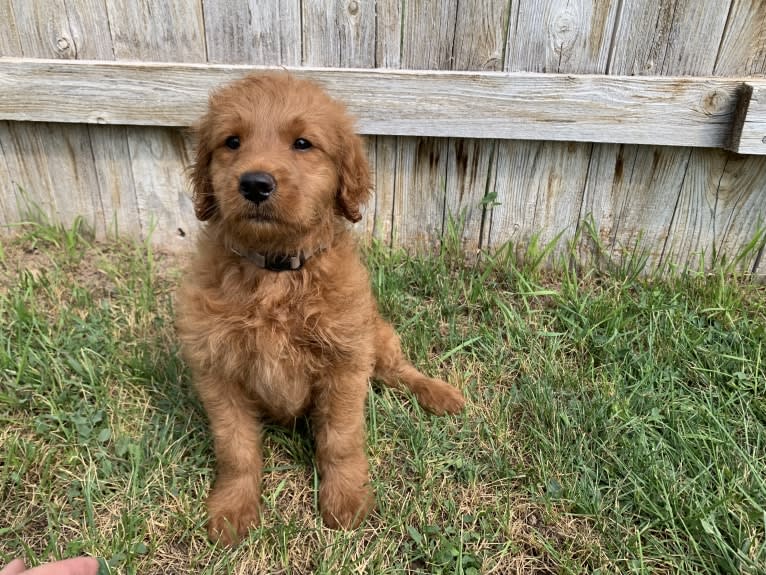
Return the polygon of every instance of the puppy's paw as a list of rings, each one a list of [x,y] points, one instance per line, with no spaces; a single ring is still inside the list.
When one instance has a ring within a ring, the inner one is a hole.
[[[456,388],[441,380],[435,379],[429,379],[414,390],[419,404],[428,411],[436,415],[453,414],[457,414],[464,408],[465,400],[461,392]]]
[[[216,487],[212,491],[207,502],[209,518],[207,529],[209,538],[213,541],[226,546],[230,546],[238,543],[247,536],[249,529],[257,527],[260,523],[260,504],[257,496],[250,493],[228,489],[224,490]]]
[[[322,517],[326,526],[332,529],[352,529],[359,526],[373,507],[375,502],[374,493],[371,487],[367,484],[354,488],[344,487],[331,481],[325,480],[320,487],[320,504]]]

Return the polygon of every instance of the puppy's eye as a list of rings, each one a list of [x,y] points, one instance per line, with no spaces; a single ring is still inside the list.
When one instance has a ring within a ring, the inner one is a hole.
[[[226,138],[225,143],[226,147],[232,150],[237,150],[240,146],[240,138],[237,136],[228,136],[230,137]]]
[[[307,150],[313,146],[311,142],[304,138],[297,138],[293,144],[293,148],[296,150]]]

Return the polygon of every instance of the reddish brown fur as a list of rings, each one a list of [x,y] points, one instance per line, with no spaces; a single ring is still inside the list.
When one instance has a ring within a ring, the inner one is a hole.
[[[267,418],[283,422],[308,414],[315,434],[317,463],[321,479],[319,498],[323,519],[328,526],[350,528],[359,524],[373,505],[364,446],[364,410],[369,377],[374,376],[388,385],[410,389],[424,408],[438,414],[459,412],[465,403],[459,391],[445,382],[422,375],[403,357],[395,330],[379,316],[366,272],[345,219],[356,222],[370,193],[369,171],[362,144],[342,106],[328,97],[317,85],[283,73],[251,75],[212,94],[208,111],[199,124],[197,155],[192,170],[195,210],[200,220],[207,220],[191,270],[178,295],[178,330],[184,354],[193,372],[195,385],[210,421],[217,461],[217,479],[208,499],[209,536],[228,544],[237,541],[259,522],[262,419]],[[232,250],[268,253],[314,253],[299,271],[268,271]],[[264,171],[273,175],[277,188],[268,200],[256,205],[243,197],[238,188],[242,172]],[[291,144],[302,137],[314,144],[309,150],[295,150]],[[224,145],[228,136],[240,137],[240,149],[232,150]]]

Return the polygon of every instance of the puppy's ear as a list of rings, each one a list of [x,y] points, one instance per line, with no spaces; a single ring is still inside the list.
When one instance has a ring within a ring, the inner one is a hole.
[[[195,159],[190,171],[193,195],[193,203],[196,217],[201,221],[209,220],[216,212],[216,205],[209,170],[212,157],[211,138],[207,116],[192,128],[196,146]]]
[[[350,127],[342,133],[339,172],[339,187],[336,200],[341,214],[353,223],[358,222],[361,218],[360,208],[367,202],[371,194],[371,184],[369,166],[362,140]]]

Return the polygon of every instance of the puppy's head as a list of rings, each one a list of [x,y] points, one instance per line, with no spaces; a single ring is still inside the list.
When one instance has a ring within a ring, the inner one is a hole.
[[[370,195],[369,170],[361,140],[354,132],[353,123],[340,103],[333,100],[316,84],[281,73],[261,73],[252,75],[219,89],[210,97],[208,110],[196,127],[197,152],[191,171],[195,212],[199,219],[221,222],[229,229],[238,229],[240,234],[299,234],[338,215],[355,222],[361,219],[360,208]]]

